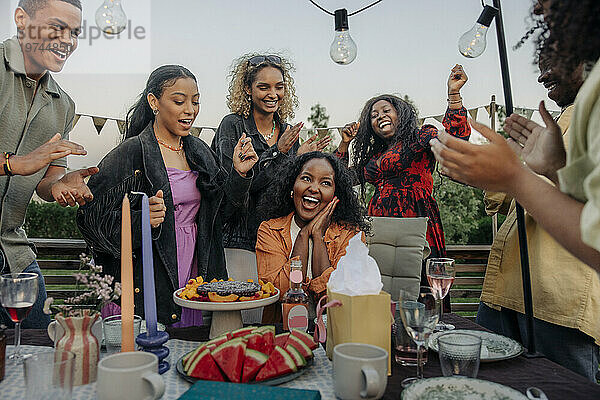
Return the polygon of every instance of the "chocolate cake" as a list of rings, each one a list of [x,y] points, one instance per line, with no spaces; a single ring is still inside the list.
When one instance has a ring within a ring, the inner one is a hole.
[[[197,293],[202,296],[207,296],[209,292],[216,292],[220,296],[227,296],[232,294],[249,297],[254,296],[257,292],[261,290],[261,286],[257,283],[252,282],[232,281],[224,281],[220,282],[216,282],[201,284],[197,289]]]

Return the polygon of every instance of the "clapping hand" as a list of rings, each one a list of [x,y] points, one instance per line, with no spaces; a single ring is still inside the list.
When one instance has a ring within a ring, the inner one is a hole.
[[[45,143],[26,155],[20,156],[15,155],[10,158],[11,169],[15,175],[19,175],[26,176],[31,175],[39,171],[48,166],[51,162],[69,155],[86,155],[87,153],[82,146],[76,143],[61,139],[61,134],[58,133]]]
[[[556,171],[564,166],[566,162],[566,154],[561,129],[546,109],[543,100],[539,106],[539,111],[546,126],[544,127],[517,114],[513,114],[506,119],[505,128],[510,137],[508,143],[512,149],[516,152],[533,172],[545,176],[557,184],[558,179]]]
[[[310,152],[315,151],[321,151],[327,147],[332,140],[331,136],[327,134],[327,135],[317,141],[316,140],[319,134],[315,134],[302,143],[298,150],[297,155],[299,155]]]
[[[287,127],[283,134],[281,134],[277,143],[277,146],[280,152],[287,153],[298,140],[300,131],[303,126],[302,121],[292,127]]]
[[[258,160],[258,157],[254,149],[250,138],[247,138],[245,133],[243,133],[236,145],[234,149],[233,156],[233,166],[236,171],[241,175],[245,177],[248,171],[251,170]]]

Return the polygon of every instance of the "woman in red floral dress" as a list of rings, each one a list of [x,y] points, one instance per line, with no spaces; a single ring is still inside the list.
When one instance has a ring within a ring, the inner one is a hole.
[[[404,100],[394,95],[381,95],[368,100],[361,113],[359,122],[347,124],[342,131],[343,139],[336,152],[339,158],[348,160],[348,146],[353,140],[353,163],[364,194],[365,181],[371,183],[376,189],[369,203],[368,212],[369,216],[402,217],[428,217],[427,240],[431,249],[431,257],[445,257],[446,253],[444,235],[438,206],[433,197],[433,173],[435,166],[435,159],[428,142],[437,136],[438,131],[432,124],[418,127],[416,111],[413,106]],[[467,122],[467,111],[463,106],[460,90],[468,78],[460,65],[456,65],[452,70],[448,82],[448,107],[442,123],[447,132],[457,137],[468,140],[471,128]]]

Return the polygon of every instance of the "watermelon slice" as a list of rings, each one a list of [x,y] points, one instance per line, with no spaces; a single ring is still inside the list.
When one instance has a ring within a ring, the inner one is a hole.
[[[292,329],[290,335],[296,336],[297,337],[305,343],[311,350],[315,350],[318,346],[318,345],[313,339],[311,335],[303,331],[296,329]]]
[[[258,351],[268,356],[271,350],[266,342],[263,334],[259,333],[254,333],[244,337],[247,341],[247,349],[250,349]]]
[[[288,337],[291,334],[287,333],[281,333],[283,334],[276,335],[274,341],[274,345],[277,346],[284,347],[284,346],[287,341]]]
[[[241,328],[233,331],[231,333],[232,337],[235,338],[244,336],[252,332],[256,327],[252,327]]]
[[[288,352],[293,359],[298,369],[299,368],[304,367],[307,363],[306,359],[302,356],[300,352],[291,345],[288,346],[284,349]]]
[[[211,355],[210,350],[205,349],[201,353],[192,364],[190,371],[189,376],[196,378],[205,380],[218,381],[225,381],[223,376]]]
[[[255,379],[257,381],[262,381],[289,373],[297,371],[297,368],[295,363],[291,356],[283,348],[276,346],[262,369],[260,370]]]
[[[288,346],[294,347],[305,359],[308,359],[313,357],[313,353],[311,349],[303,342],[295,336],[290,335],[286,344],[285,346],[286,350]]]
[[[231,339],[225,334],[223,334],[205,343],[205,345],[213,344],[216,346],[218,346],[224,343],[228,340]]]
[[[275,344],[275,327],[271,325],[269,326],[262,327],[262,328],[260,332],[262,332],[263,339],[265,343],[265,354],[270,355],[270,354],[274,348]]]
[[[239,383],[241,381],[244,358],[244,354],[246,349],[246,343],[240,338],[236,338],[222,344],[210,353],[220,368],[224,372],[231,382]]]
[[[255,350],[246,348],[245,357],[243,367],[242,377],[241,382],[248,382],[254,378],[258,372],[268,360],[268,356],[265,354]]]
[[[192,351],[186,354],[182,361],[183,363],[184,370],[187,374],[189,371],[189,367],[192,362],[196,359],[198,355],[204,351],[207,347],[204,343]]]

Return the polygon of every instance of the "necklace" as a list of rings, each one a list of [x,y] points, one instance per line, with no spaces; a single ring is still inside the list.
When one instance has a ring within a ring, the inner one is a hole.
[[[179,147],[176,147],[169,145],[156,136],[156,138],[159,144],[167,148],[172,151],[177,152],[181,152],[183,149],[183,144],[180,138],[179,143]]]
[[[268,135],[263,135],[266,141],[268,141],[274,136],[276,124],[275,126],[275,121],[273,118],[273,125],[271,133]]]

